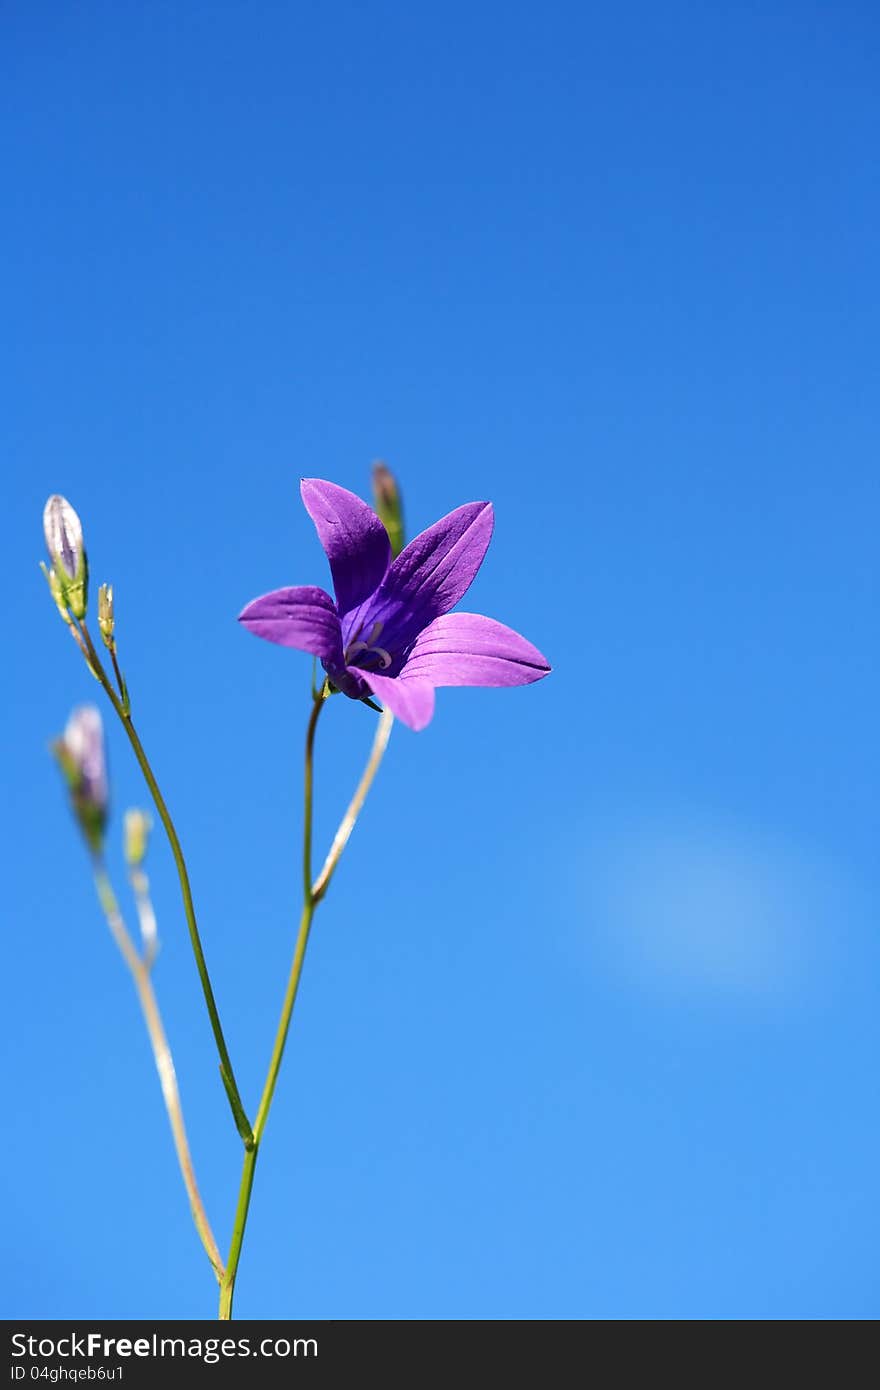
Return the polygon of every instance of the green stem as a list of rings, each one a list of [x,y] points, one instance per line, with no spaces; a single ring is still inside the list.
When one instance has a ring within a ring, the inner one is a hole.
[[[258,1149],[256,1146],[245,1152],[240,1188],[234,1221],[233,1233],[227,1265],[226,1275],[221,1281],[218,1320],[231,1320],[235,1282],[248,1213]]]
[[[312,892],[313,775],[315,731],[325,697],[323,692],[314,699],[306,735],[304,782],[303,880],[304,901],[294,955],[268,1069],[253,1129],[253,1141],[245,1153],[232,1237],[225,1275],[221,1283],[219,1320],[231,1319],[234,1290],[247,1219],[255,1169],[260,1144],[268,1118],[282,1060],[303,967],[316,901]]]
[[[119,667],[116,650],[115,640],[109,649],[113,668],[116,679],[121,701],[122,708],[126,718],[130,718],[129,700],[126,682]]]
[[[221,1075],[238,1129],[247,1146],[252,1140],[252,1131],[237,1087],[216,1004],[198,929],[187,868],[178,835],[142,744],[130,716],[114,689],[101,662],[85,622],[80,628],[91,663],[127,735],[166,833],[178,873],[188,930],[220,1061]]]

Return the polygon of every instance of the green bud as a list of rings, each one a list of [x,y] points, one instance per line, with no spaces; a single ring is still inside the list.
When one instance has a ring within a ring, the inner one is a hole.
[[[71,505],[62,495],[51,495],[45,506],[43,518],[45,539],[61,601],[77,620],[85,617],[87,606],[88,567],[80,519]]]
[[[64,599],[63,593],[54,569],[49,569],[41,560],[40,567],[46,580],[53,599],[62,618],[68,625],[72,627],[72,620]]]
[[[102,584],[98,592],[98,624],[105,646],[109,649],[113,648],[114,636],[114,618],[113,589],[111,585]]]
[[[151,816],[139,809],[133,808],[126,811],[123,820],[124,842],[124,851],[127,864],[132,869],[140,868],[146,856],[149,835],[152,828]]]
[[[393,557],[401,553],[405,543],[402,501],[396,479],[388,467],[380,460],[373,465],[372,476],[376,512],[387,529]]]

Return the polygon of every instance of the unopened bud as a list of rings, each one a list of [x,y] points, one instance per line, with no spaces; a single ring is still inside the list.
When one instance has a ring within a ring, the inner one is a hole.
[[[108,811],[108,789],[101,712],[94,706],[80,706],[72,712],[62,737],[53,743],[53,751],[68,784],[72,808],[90,848],[96,853],[101,852]]]
[[[132,869],[140,868],[146,856],[149,835],[152,827],[151,817],[142,810],[133,808],[126,811],[123,820],[124,842],[124,851],[127,864]]]
[[[72,620],[65,601],[62,589],[54,569],[48,569],[44,562],[40,562],[40,567],[47,582],[51,594],[60,615],[65,622],[72,627]]]
[[[112,648],[114,639],[114,618],[113,589],[111,585],[104,584],[100,586],[98,593],[98,625],[105,645],[108,649]]]
[[[64,497],[56,494],[50,497],[45,505],[43,518],[45,539],[62,602],[77,619],[85,617],[87,602],[88,568],[81,523],[77,513]]]
[[[397,556],[405,545],[402,501],[396,479],[388,467],[383,462],[379,461],[373,465],[372,477],[376,511],[385,526],[389,539],[393,556]]]

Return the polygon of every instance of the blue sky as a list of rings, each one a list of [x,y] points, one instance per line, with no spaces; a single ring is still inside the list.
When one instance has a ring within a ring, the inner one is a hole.
[[[282,583],[327,583],[325,561],[296,494],[303,473],[365,492],[373,458],[385,457],[403,482],[410,535],[467,499],[493,499],[497,534],[465,606],[512,623],[549,655],[553,676],[523,691],[443,691],[426,733],[395,729],[385,767],[319,919],[258,1177],[237,1302],[240,1316],[402,1318],[875,1318],[878,1159],[876,600],[877,470],[877,15],[870,5],[356,4],[6,5],[2,23],[6,275],[2,431],[7,487],[4,1073],[6,1221],[0,1304],[6,1317],[211,1317],[213,1282],[190,1224],[135,999],[102,922],[46,744],[75,705],[99,693],[54,614],[38,570],[44,497],[61,490],[84,517],[94,584],[112,580],[134,712],[185,841],[214,985],[245,1096],[259,1094],[292,946],[299,886],[301,752],[310,661],[253,640],[234,623],[244,601]],[[207,1207],[226,1244],[239,1165],[165,845],[156,837],[151,869],[163,948],[156,975]],[[328,840],[368,747],[373,715],[340,699],[327,710],[318,745],[318,845]],[[116,872],[121,811],[144,797],[121,733],[110,726]]]

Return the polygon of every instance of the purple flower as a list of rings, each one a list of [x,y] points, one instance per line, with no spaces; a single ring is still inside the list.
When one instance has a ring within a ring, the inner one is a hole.
[[[415,730],[423,729],[433,717],[435,686],[511,686],[532,683],[551,670],[543,655],[519,634],[493,619],[481,615],[449,612],[466,593],[483,560],[494,528],[492,504],[480,501],[461,506],[417,536],[393,561],[387,532],[377,514],[357,496],[325,480],[303,479],[300,493],[329,560],[336,598],[314,586],[284,588],[255,599],[244,608],[239,620],[257,636],[319,657],[334,686],[355,700],[376,695],[398,718]]]

